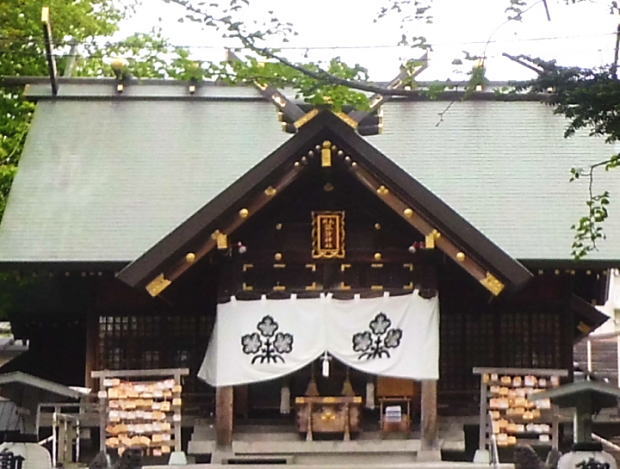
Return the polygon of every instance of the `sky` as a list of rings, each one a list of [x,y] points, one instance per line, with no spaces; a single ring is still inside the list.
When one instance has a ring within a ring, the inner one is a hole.
[[[465,80],[473,62],[464,61],[464,50],[475,55],[486,55],[487,78],[491,80],[515,80],[533,78],[533,72],[503,57],[503,51],[513,55],[523,54],[558,60],[558,64],[590,67],[609,63],[614,59],[615,33],[620,17],[609,14],[609,0],[590,0],[568,5],[566,0],[548,0],[551,22],[547,18],[542,0],[528,0],[529,7],[521,22],[506,22],[509,0],[434,0],[432,5],[433,24],[412,23],[409,30],[412,35],[425,35],[434,48],[429,54],[429,68],[419,76],[419,80]],[[368,69],[372,80],[388,81],[398,73],[400,62],[422,56],[423,50],[395,46],[400,37],[398,16],[388,17],[376,23],[372,21],[379,9],[388,0],[252,0],[248,18],[261,18],[267,10],[273,9],[281,19],[292,22],[299,35],[286,44],[269,42],[270,47],[284,46],[282,54],[293,61],[326,60],[337,55],[350,64],[359,63]],[[180,7],[166,3],[162,0],[146,0],[136,15],[121,24],[121,36],[137,31],[145,31],[158,24],[172,43],[189,47],[196,60],[224,60],[226,47],[238,47],[238,44],[222,39],[216,31],[201,29],[198,24],[180,23],[176,20],[184,13]],[[463,65],[454,65],[453,60],[461,58]]]

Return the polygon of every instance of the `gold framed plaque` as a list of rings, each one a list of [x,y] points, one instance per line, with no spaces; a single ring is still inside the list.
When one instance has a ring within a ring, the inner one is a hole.
[[[312,212],[312,258],[345,258],[345,211],[321,211],[319,212]]]

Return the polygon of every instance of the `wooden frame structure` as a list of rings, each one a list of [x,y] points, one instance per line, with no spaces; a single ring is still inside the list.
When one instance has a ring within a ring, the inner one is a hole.
[[[481,381],[480,392],[479,450],[491,449],[490,442],[490,435],[499,433],[498,429],[494,428],[499,419],[489,419],[489,410],[501,408],[491,405],[492,397],[502,395],[507,404],[506,411],[494,411],[511,421],[522,422],[517,426],[525,426],[523,422],[531,424],[541,423],[550,430],[537,432],[517,429],[506,432],[516,434],[514,443],[509,443],[503,446],[510,446],[517,443],[532,444],[545,444],[558,450],[559,438],[559,420],[558,409],[554,406],[549,406],[547,416],[533,417],[526,418],[522,413],[509,416],[508,412],[512,409],[523,408],[523,403],[529,406],[528,393],[514,399],[508,397],[511,390],[534,391],[559,386],[559,379],[568,377],[568,370],[563,369],[477,367],[472,370],[474,374],[480,375]],[[494,387],[507,390],[500,393],[492,391]],[[530,437],[535,433],[540,434],[544,439]],[[515,404],[515,399],[521,399],[521,404]],[[537,379],[539,383],[545,382],[542,387],[535,382]],[[528,377],[533,383],[527,383]],[[515,383],[518,378],[518,385]]]
[[[169,400],[164,401],[172,404],[167,407],[172,410],[171,418],[164,416],[164,421],[172,427],[174,451],[181,451],[181,402],[180,398],[181,378],[189,374],[189,369],[150,369],[146,370],[107,370],[90,372],[92,377],[100,380],[99,391],[100,438],[99,443],[100,451],[106,451],[106,440],[107,426],[110,421],[109,417],[111,408],[110,401],[114,399],[121,404],[125,401],[132,402],[131,408],[137,408],[136,401],[147,394],[136,389],[135,396],[124,397],[120,396],[113,397],[108,389],[122,384],[121,378],[138,381],[142,383],[132,383],[136,388],[140,385],[144,386],[144,380],[158,378],[172,378],[174,385],[170,392]],[[146,421],[154,419],[141,416],[127,417],[131,421]],[[155,430],[137,432],[141,434],[146,433],[150,435],[155,433]],[[155,397],[149,392],[151,402]],[[136,432],[128,430],[129,435]],[[121,422],[126,419],[118,418]],[[160,381],[154,384],[165,383]],[[174,401],[178,399],[178,403]]]

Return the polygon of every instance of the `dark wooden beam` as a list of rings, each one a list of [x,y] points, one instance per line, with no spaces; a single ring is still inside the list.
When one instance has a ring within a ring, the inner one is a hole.
[[[258,81],[254,81],[254,86],[257,88],[264,98],[273,103],[287,118],[293,122],[302,122],[301,119],[303,119],[306,114],[299,106],[291,101],[276,88],[267,84],[261,83]],[[242,60],[232,51],[228,49],[228,59],[231,61],[239,62]]]
[[[354,156],[360,164],[356,165],[351,164],[352,169],[364,166],[369,175],[376,175],[387,188],[398,194],[401,199],[412,204],[412,209],[418,208],[418,212],[427,220],[432,220],[439,231],[467,253],[475,253],[477,259],[493,273],[496,278],[506,282],[510,289],[515,291],[523,287],[532,278],[532,274],[516,260],[503,251],[439,198],[378,150],[356,134],[354,130],[340,120],[332,117],[329,123],[331,130],[339,136],[333,139],[346,155]],[[489,281],[494,281],[490,276]]]
[[[145,286],[146,290],[153,296],[159,295],[162,291],[216,247],[218,242],[218,235],[227,237],[263,208],[279,194],[298,178],[307,165],[295,161],[278,181],[266,187],[251,198],[246,207],[241,208],[238,212],[225,221],[208,236],[204,239],[199,240],[194,246],[190,246],[186,252],[179,255],[172,265],[156,276]]]
[[[87,311],[86,318],[86,323],[85,368],[85,375],[84,386],[90,388],[94,388],[95,382],[91,375],[91,372],[99,368],[97,361],[97,353],[99,336],[98,333],[98,317],[95,311]]]
[[[412,204],[406,202],[380,181],[376,176],[356,162],[350,160],[349,170],[364,187],[376,194],[385,204],[391,208],[404,220],[426,237],[427,248],[437,247],[477,280],[494,295],[498,295],[504,290],[504,283],[498,279],[479,262],[475,258],[475,253],[466,251],[442,233],[430,222],[425,219]]]
[[[49,7],[42,7],[41,20],[43,28],[45,47],[52,92],[55,97],[58,92],[58,82],[56,62],[53,53],[52,36]]]
[[[303,128],[303,134],[286,142],[195,213],[140,257],[122,270],[118,275],[119,279],[133,287],[143,287],[165,272],[200,243],[211,235],[216,228],[224,226],[227,217],[233,207],[240,208],[245,201],[251,201],[259,191],[264,190],[280,175],[290,167],[303,169],[303,163],[295,167],[295,162],[303,157],[321,136],[323,129],[320,120],[313,120]]]

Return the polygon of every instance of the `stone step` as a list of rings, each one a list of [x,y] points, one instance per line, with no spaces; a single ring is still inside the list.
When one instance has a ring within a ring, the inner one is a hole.
[[[245,441],[237,440],[233,441],[232,449],[235,454],[307,454],[346,453],[350,454],[393,453],[416,453],[420,447],[420,441],[412,439],[402,440],[362,440],[340,441],[333,440],[313,441],[298,440],[292,441],[275,441],[271,440],[261,441],[254,439]]]
[[[489,469],[489,464],[480,464],[461,462],[456,462],[442,461],[440,462],[419,462],[397,463],[380,463],[362,464],[363,469]],[[151,466],[143,466],[144,469],[231,469],[232,464],[190,464],[182,466],[169,465]],[[352,464],[343,463],[341,464],[286,464],[292,469],[350,469]],[[282,469],[285,464],[256,464],[256,465],[244,463],[242,467],[250,469]],[[501,464],[497,466],[500,469],[514,469],[514,464]]]

